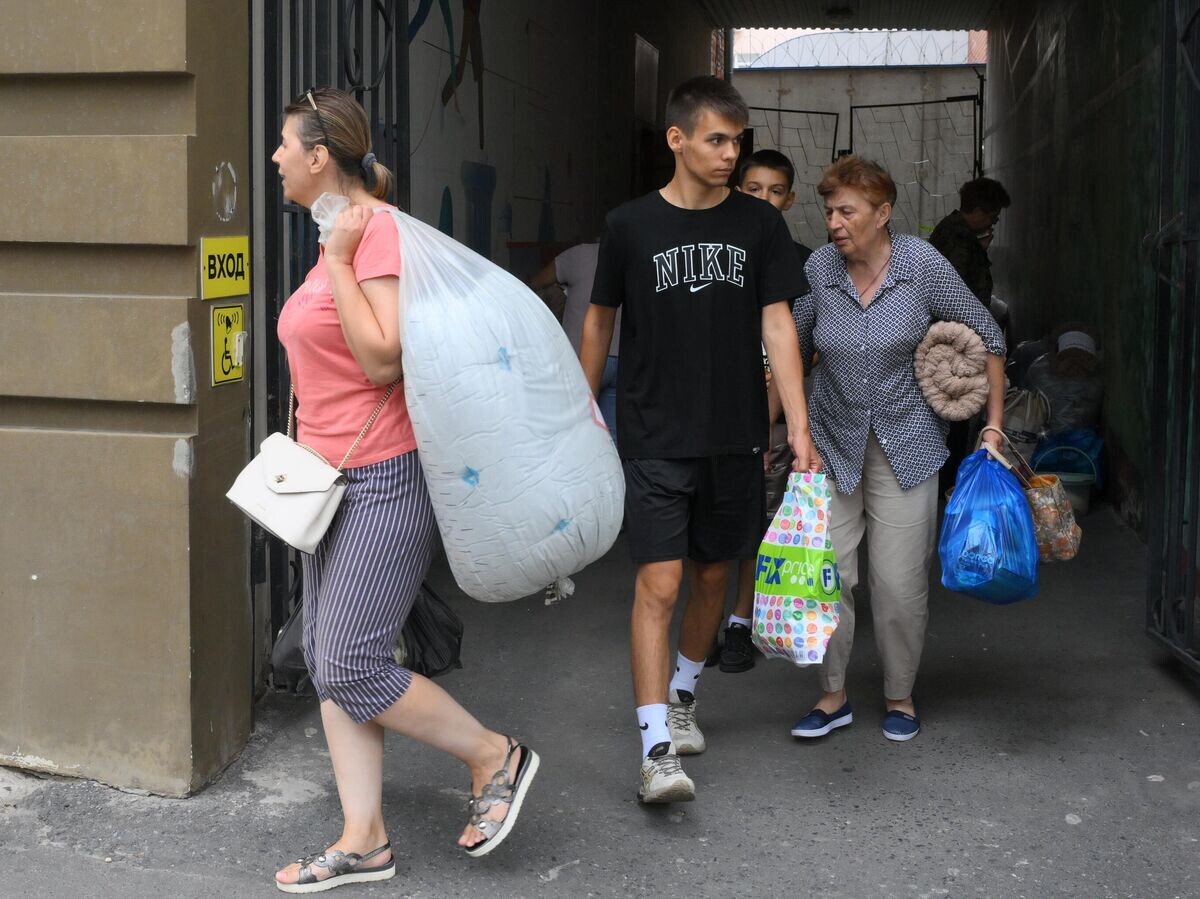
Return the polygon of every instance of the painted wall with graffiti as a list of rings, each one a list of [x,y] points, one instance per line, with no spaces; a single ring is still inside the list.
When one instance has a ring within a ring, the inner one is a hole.
[[[607,209],[627,198],[632,180],[628,166],[633,132],[634,34],[642,34],[661,50],[656,92],[660,114],[666,91],[674,81],[709,70],[710,29],[690,4],[669,0],[646,12],[631,3],[549,3],[521,0],[410,0],[408,27],[411,119],[412,212],[519,275],[527,274],[548,251],[597,235]]]

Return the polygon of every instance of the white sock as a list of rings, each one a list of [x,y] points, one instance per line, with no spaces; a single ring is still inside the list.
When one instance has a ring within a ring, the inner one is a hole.
[[[677,656],[677,663],[675,671],[669,685],[669,690],[673,692],[686,691],[694,696],[699,678],[704,669],[704,660],[698,661],[693,661],[687,658],[680,652]]]
[[[731,626],[735,624],[740,625],[749,629],[751,626],[751,618],[741,618],[731,614],[729,617],[727,626]]]
[[[653,747],[664,742],[670,743],[671,738],[667,723],[667,704],[651,704],[637,707],[636,712],[641,736],[643,757],[647,756]]]

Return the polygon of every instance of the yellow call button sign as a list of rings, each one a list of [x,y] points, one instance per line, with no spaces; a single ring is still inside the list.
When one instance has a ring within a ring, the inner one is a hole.
[[[246,328],[245,307],[240,304],[216,304],[211,307],[211,334],[212,386],[242,381],[244,377],[244,359],[247,347],[246,343],[248,335]]]
[[[200,238],[200,295],[202,300],[248,295],[250,291],[249,236]]]

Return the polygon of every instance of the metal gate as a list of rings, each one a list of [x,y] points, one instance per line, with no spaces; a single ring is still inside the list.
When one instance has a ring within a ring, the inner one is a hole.
[[[1159,230],[1144,240],[1157,276],[1151,446],[1151,463],[1147,471],[1149,558],[1147,632],[1185,664],[1200,673],[1200,600],[1197,596],[1197,545],[1200,493],[1200,387],[1197,366],[1200,355],[1200,0],[1168,0],[1163,5],[1161,163],[1160,175]]]
[[[793,164],[795,175],[793,187],[798,200],[784,215],[795,238],[810,247],[820,246],[828,240],[822,205],[817,202],[816,188],[828,164],[836,159],[840,114],[836,112],[773,107],[749,106],[750,116],[746,134],[743,140],[743,156],[758,149],[775,149],[787,156]]]
[[[395,203],[407,206],[409,192],[408,7],[394,0],[264,0],[255,10],[260,17],[264,67],[261,104],[265,145],[257,150],[269,156],[277,141],[284,108],[311,86],[334,86],[353,92],[369,113],[374,153],[396,174]],[[254,409],[256,435],[279,431],[289,388],[286,363],[275,328],[282,305],[316,260],[317,231],[305,209],[284,201],[277,176],[269,164],[261,184],[263,217],[264,327],[265,354],[259,357],[265,372],[265,398]],[[293,581],[292,550],[255,527],[252,551],[252,581],[268,586],[272,640],[286,620]]]
[[[848,150],[878,160],[893,176],[899,193],[892,218],[900,230],[927,238],[939,221],[958,206],[958,190],[962,183],[982,175],[983,79],[980,75],[980,92],[936,100],[850,106]]]

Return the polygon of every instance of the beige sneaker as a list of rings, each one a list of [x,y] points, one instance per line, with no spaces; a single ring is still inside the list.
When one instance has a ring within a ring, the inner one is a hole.
[[[687,691],[671,690],[667,713],[667,721],[670,733],[677,752],[681,755],[698,754],[704,752],[706,745],[705,739],[696,722],[696,701],[693,694]]]
[[[643,759],[641,767],[641,787],[638,793],[639,801],[645,803],[664,803],[690,801],[695,799],[695,786],[693,781],[684,773],[674,746],[669,743],[659,743],[651,750],[651,754]]]

